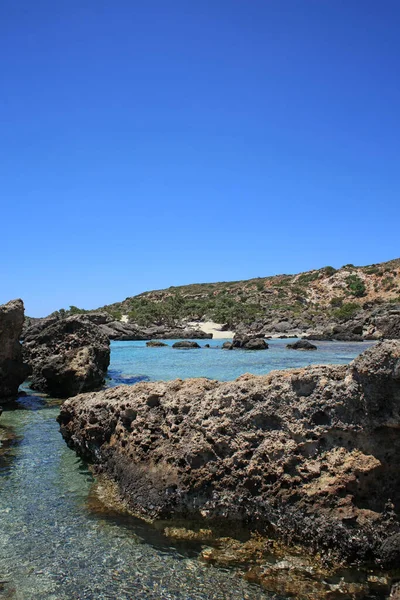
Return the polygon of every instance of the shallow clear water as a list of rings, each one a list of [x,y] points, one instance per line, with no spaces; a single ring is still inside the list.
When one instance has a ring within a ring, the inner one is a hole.
[[[318,349],[314,351],[303,351],[287,350],[286,344],[297,340],[289,339],[268,340],[269,349],[260,351],[226,350],[219,349],[225,340],[199,340],[201,349],[171,349],[174,340],[165,341],[169,347],[147,348],[145,341],[119,342],[112,342],[110,375],[114,383],[130,382],[131,378],[135,380],[169,380],[177,378],[202,377],[223,380],[232,380],[244,373],[263,374],[275,369],[295,368],[313,364],[346,364],[367,348],[371,346],[372,342],[356,342],[352,343],[334,342],[315,342]],[[205,343],[210,344],[210,349],[204,348]]]
[[[205,565],[197,559],[201,544],[173,544],[154,528],[136,519],[94,511],[90,502],[93,479],[88,470],[62,440],[55,419],[59,411],[56,403],[32,396],[21,400],[21,409],[4,411],[0,421],[0,438],[10,437],[11,442],[4,442],[0,463],[0,597],[27,600],[38,598],[45,600],[98,599],[142,599],[151,600],[260,599],[273,597],[241,579],[235,572]],[[216,349],[176,350],[169,348],[146,348],[144,342],[116,342],[112,344],[111,385],[126,379],[132,381],[142,378],[154,380],[193,376],[231,379],[245,372],[264,373],[274,368],[300,366],[317,362],[347,362],[365,348],[366,344],[319,343],[319,351],[311,353],[299,353],[285,350],[287,340],[271,341],[270,350],[258,352],[224,351]],[[200,341],[217,346],[222,341]]]

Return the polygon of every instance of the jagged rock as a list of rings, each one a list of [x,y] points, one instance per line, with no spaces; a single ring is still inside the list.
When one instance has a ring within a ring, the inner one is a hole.
[[[172,346],[172,348],[179,349],[191,349],[200,348],[200,345],[196,342],[192,341],[188,341],[184,340],[186,341],[181,341],[175,342]]]
[[[181,517],[238,521],[265,533],[271,529],[288,543],[302,543],[313,551],[322,553],[329,560],[342,560],[351,563],[380,564],[384,568],[400,564],[399,534],[400,478],[397,459],[400,454],[400,341],[387,341],[370,348],[349,365],[319,366],[273,372],[265,376],[244,375],[232,382],[218,382],[205,379],[137,384],[79,396],[63,403],[59,419],[62,434],[69,445],[117,481],[121,491],[135,513],[150,518]],[[393,511],[386,510],[392,501]]]
[[[109,313],[105,312],[94,312],[92,313],[84,313],[83,316],[89,320],[97,325],[102,325],[107,324],[113,321],[113,319]]]
[[[167,345],[168,344],[158,341],[147,341],[146,344],[147,347],[166,347]]]
[[[374,325],[378,331],[377,331],[376,335],[383,338],[388,339],[400,339],[400,305],[399,305],[388,310],[382,315],[380,315],[378,310],[372,318]]]
[[[29,372],[29,368],[23,364],[22,353],[20,338],[24,321],[24,306],[22,300],[17,299],[0,306],[0,397],[2,401],[12,400],[17,394],[19,385],[25,380]]]
[[[99,327],[81,315],[58,320],[38,333],[27,332],[23,348],[24,358],[32,369],[31,388],[46,392],[52,396],[65,398],[86,391],[98,389],[103,385],[110,358],[109,341]]]
[[[306,350],[304,351],[311,350],[317,350],[317,346],[313,344],[306,340],[302,339],[290,344],[286,344],[286,348],[294,350]]]
[[[39,318],[25,317],[21,339],[25,339],[27,335],[30,339],[51,325],[67,317],[63,316],[58,312],[57,312],[47,316],[49,317]],[[80,313],[72,315],[75,319],[84,319],[85,321],[89,320],[97,325],[105,325],[113,321],[112,317],[107,312],[95,312],[91,313]]]

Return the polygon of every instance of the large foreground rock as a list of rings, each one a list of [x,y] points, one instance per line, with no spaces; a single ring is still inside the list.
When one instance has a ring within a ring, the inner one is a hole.
[[[180,516],[236,520],[266,533],[270,527],[287,542],[301,543],[331,559],[340,559],[352,563],[374,563],[390,568],[400,564],[400,528],[398,519],[400,503],[400,341],[387,341],[367,350],[348,366],[315,366],[294,370],[276,371],[264,376],[243,375],[235,381],[223,383],[204,379],[137,384],[79,396],[63,403],[59,419],[62,434],[69,445],[117,481],[123,494],[136,513],[151,518],[167,518]]]
[[[0,306],[0,398],[2,401],[11,400],[17,395],[19,385],[25,380],[29,372],[29,368],[23,364],[21,346],[19,342],[24,322],[24,306],[22,300],[17,299]]]
[[[65,398],[84,392],[98,389],[103,385],[110,358],[109,340],[99,327],[80,315],[57,320],[48,326],[41,329],[37,332],[26,332],[23,351],[25,359],[32,369],[31,388],[46,392],[52,396]]]

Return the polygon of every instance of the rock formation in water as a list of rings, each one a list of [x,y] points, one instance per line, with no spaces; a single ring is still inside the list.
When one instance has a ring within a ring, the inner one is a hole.
[[[31,382],[31,388],[46,392],[52,396],[66,398],[80,393],[99,389],[103,385],[110,359],[110,341],[97,325],[81,316],[59,319],[46,327],[35,330],[28,330],[25,334],[23,350],[25,360],[30,366],[32,371]]]
[[[298,341],[286,345],[286,348],[294,350],[298,350],[307,351],[317,350],[317,346],[313,344],[312,344],[307,340],[298,340]]]
[[[184,340],[185,341],[181,341],[175,342],[172,346],[172,348],[177,349],[196,349],[200,348],[200,346],[197,342]]]
[[[387,341],[367,350],[348,366],[313,366],[301,369],[276,371],[264,376],[243,375],[233,382],[210,381],[205,379],[136,384],[78,396],[63,403],[59,419],[62,434],[69,445],[118,482],[121,491],[135,513],[155,519],[183,516],[238,521],[262,532],[272,529],[288,543],[301,543],[328,557],[354,563],[374,563],[390,568],[400,563],[400,472],[397,465],[400,452],[400,341]]]
[[[0,398],[2,402],[13,399],[17,394],[19,385],[25,380],[29,372],[29,368],[23,364],[20,340],[24,319],[24,306],[22,300],[17,299],[0,306]]]
[[[248,350],[259,350],[268,349],[268,345],[265,341],[262,336],[255,336],[251,337],[237,332],[234,336],[232,343],[232,348],[238,348]],[[228,344],[224,344],[223,347],[225,349],[231,349]]]

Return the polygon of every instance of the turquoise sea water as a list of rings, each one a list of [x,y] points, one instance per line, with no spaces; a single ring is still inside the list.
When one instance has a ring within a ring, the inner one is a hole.
[[[19,408],[5,411],[0,420],[0,439],[4,440],[0,460],[0,598],[55,600],[136,599],[156,600],[259,599],[276,597],[245,581],[233,571],[206,565],[197,559],[202,544],[173,544],[153,527],[130,517],[94,510],[90,500],[94,482],[89,470],[63,442],[55,420],[59,410],[57,402],[32,394],[20,400]],[[319,343],[319,351],[310,353],[285,350],[286,340],[271,341],[269,350],[256,352],[224,351],[215,348],[222,341],[202,340],[200,344],[210,343],[214,349],[178,350],[170,348],[146,348],[144,342],[113,342],[109,384],[113,385],[123,380],[160,379],[195,376],[225,379],[231,379],[245,372],[264,373],[276,368],[300,366],[317,362],[347,363],[368,345],[362,344]]]
[[[128,382],[133,378],[139,380],[169,380],[177,378],[202,377],[223,380],[232,380],[244,373],[265,374],[272,370],[301,367],[312,364],[346,364],[367,348],[371,346],[371,342],[315,342],[318,349],[314,351],[298,351],[286,349],[286,344],[297,340],[290,339],[268,340],[269,348],[261,351],[227,350],[220,349],[225,340],[198,340],[201,349],[171,349],[174,340],[165,341],[169,347],[147,348],[145,341],[123,342],[112,342],[111,362],[109,370],[112,384]],[[210,344],[211,348],[204,348],[205,344]]]

